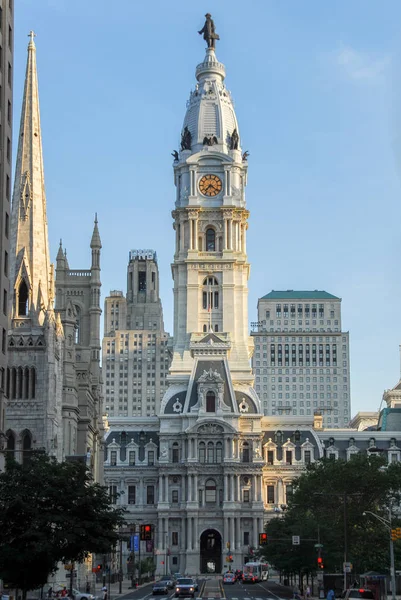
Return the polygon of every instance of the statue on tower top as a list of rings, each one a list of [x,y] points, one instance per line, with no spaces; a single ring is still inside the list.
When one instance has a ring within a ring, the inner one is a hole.
[[[220,39],[218,34],[215,31],[215,26],[210,13],[205,14],[206,20],[204,25],[202,29],[197,33],[203,34],[203,38],[207,43],[209,48],[215,48],[215,41]]]

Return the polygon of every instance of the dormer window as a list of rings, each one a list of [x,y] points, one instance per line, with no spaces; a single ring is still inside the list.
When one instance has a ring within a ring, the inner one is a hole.
[[[117,462],[117,450],[116,452],[115,450],[110,452],[110,462],[111,466],[116,466]]]
[[[211,391],[208,391],[206,395],[206,412],[216,412],[216,400],[215,393]]]

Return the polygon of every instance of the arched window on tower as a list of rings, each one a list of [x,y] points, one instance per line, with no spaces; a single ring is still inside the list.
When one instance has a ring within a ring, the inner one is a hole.
[[[80,344],[81,340],[81,312],[80,308],[76,305],[75,304],[76,321],[74,335],[74,340],[75,344]]]
[[[219,293],[218,288],[219,284],[217,279],[212,276],[206,278],[203,282],[202,304],[203,310],[219,309]]]
[[[215,412],[216,404],[216,399],[215,394],[213,391],[209,391],[206,395],[206,412]]]
[[[26,283],[23,279],[19,285],[18,294],[18,316],[27,316],[28,314],[28,288]]]
[[[213,442],[209,441],[207,447],[207,462],[212,464],[212,463],[216,462],[214,460],[214,446]]]
[[[205,442],[200,442],[199,445],[199,462],[201,463],[205,463],[206,461],[206,451]]]
[[[209,252],[214,252],[216,249],[216,238],[215,231],[213,228],[209,227],[206,231],[206,251]]]

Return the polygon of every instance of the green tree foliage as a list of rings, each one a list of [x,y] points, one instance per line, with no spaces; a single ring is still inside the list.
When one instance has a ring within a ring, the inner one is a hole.
[[[286,573],[312,572],[317,570],[317,552],[313,545],[319,541],[323,544],[322,554],[325,572],[341,572],[344,558],[345,538],[347,539],[347,560],[353,563],[353,574],[374,570],[387,572],[389,567],[389,530],[369,513],[362,515],[368,510],[388,520],[389,515],[387,506],[399,504],[401,485],[401,465],[396,463],[384,468],[385,463],[381,457],[358,454],[349,461],[323,459],[309,465],[307,469],[294,483],[294,493],[284,514],[267,523],[268,543],[262,550],[264,556],[278,569]],[[292,546],[292,535],[301,535],[301,547]],[[396,559],[401,552],[400,543],[395,542]],[[393,515],[393,526],[399,525]]]
[[[112,507],[106,488],[94,483],[86,467],[80,462],[58,462],[44,453],[33,452],[29,461],[22,465],[11,459],[7,461],[6,470],[0,474],[0,578],[10,585],[24,591],[34,589],[46,583],[48,576],[55,571],[59,562],[81,561],[90,553],[108,553],[118,539],[118,529],[124,522],[123,510]]]

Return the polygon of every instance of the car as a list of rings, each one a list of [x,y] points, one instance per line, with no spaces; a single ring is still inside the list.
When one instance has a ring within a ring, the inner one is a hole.
[[[159,594],[163,594],[168,595],[169,591],[168,579],[161,579],[161,580],[154,583],[152,588],[152,592],[154,595]]]
[[[195,597],[195,593],[197,586],[192,578],[181,578],[177,580],[175,586],[175,591],[174,593],[175,597],[184,596],[189,596],[193,598]]]
[[[95,596],[92,594],[84,592],[82,592],[74,588],[73,588],[72,592],[74,597],[74,600],[95,600]],[[61,593],[63,590],[65,586],[62,586],[56,583],[53,587],[53,594],[57,597],[61,597]],[[70,588],[66,587],[67,591],[67,597],[69,594],[69,589]]]
[[[159,581],[162,582],[162,581],[166,583],[169,589],[171,589],[174,587],[175,583],[174,578],[170,576],[166,575],[162,577],[161,577]]]
[[[256,577],[250,572],[247,572],[243,573],[242,579],[244,583],[255,583],[256,581]]]
[[[236,578],[235,574],[231,572],[228,572],[224,574],[223,579],[223,584],[233,584],[236,582]]]
[[[375,594],[371,589],[365,588],[351,588],[346,591],[346,592],[343,599],[347,600],[350,598],[358,598],[368,600],[374,600],[375,598]]]

